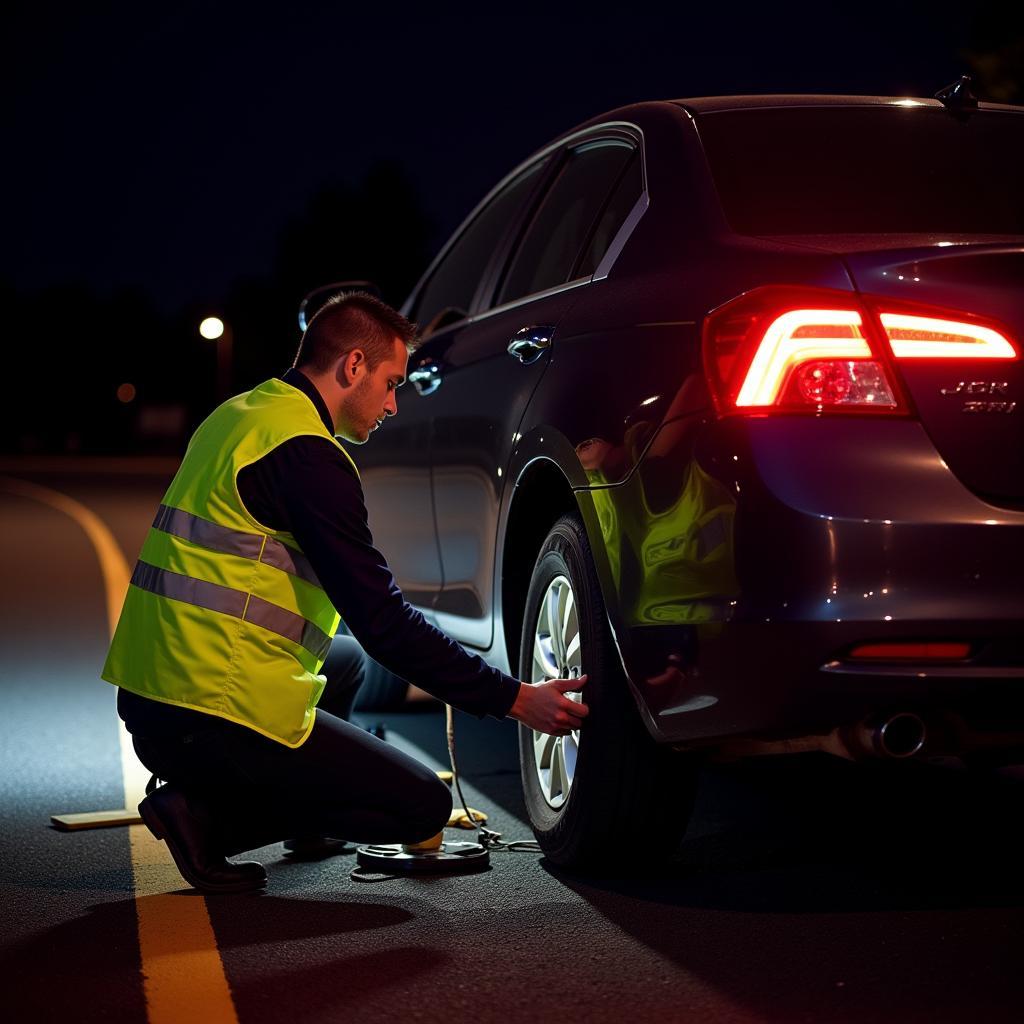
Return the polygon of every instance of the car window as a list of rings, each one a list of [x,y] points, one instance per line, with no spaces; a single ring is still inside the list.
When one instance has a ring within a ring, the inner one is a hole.
[[[642,164],[639,152],[635,152],[621,175],[613,193],[599,216],[591,234],[590,240],[572,276],[577,277],[589,276],[593,274],[629,213],[633,208],[643,192]]]
[[[725,111],[703,115],[697,123],[726,217],[735,232],[754,235],[832,233],[951,233],[1018,234],[1024,232],[1024,119],[1017,113],[981,110],[960,118],[941,108],[878,106]],[[769,152],[771,159],[751,158]]]
[[[537,210],[510,265],[497,299],[499,304],[567,282],[596,217],[623,168],[632,155],[633,145],[621,140],[601,140],[574,148],[566,156],[557,176]]]
[[[466,316],[483,272],[522,203],[535,183],[543,161],[538,161],[515,178],[481,210],[449,250],[421,291],[411,312],[411,317],[424,329],[440,314],[447,310],[454,310]],[[459,319],[454,312],[451,319]]]

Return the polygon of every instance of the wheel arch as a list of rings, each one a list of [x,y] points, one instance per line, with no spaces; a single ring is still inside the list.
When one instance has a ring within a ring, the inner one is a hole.
[[[578,503],[569,481],[557,464],[546,458],[536,458],[525,467],[516,483],[509,509],[502,547],[501,601],[503,634],[512,673],[518,672],[519,641],[525,610],[525,603],[535,562],[542,545],[553,524],[564,514],[578,510]]]
[[[525,611],[525,602],[537,556],[552,526],[563,515],[571,512],[580,516],[588,536],[610,626],[617,643],[620,632],[616,609],[609,605],[610,572],[596,512],[589,491],[573,488],[567,476],[554,461],[541,457],[533,460],[523,469],[517,481],[510,504],[502,544],[501,595],[501,617],[503,637],[512,673],[517,670],[519,642]]]

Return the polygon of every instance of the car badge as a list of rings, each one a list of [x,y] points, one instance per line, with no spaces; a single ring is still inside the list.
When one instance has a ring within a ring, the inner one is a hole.
[[[961,407],[962,413],[993,413],[1010,414],[1015,410],[1017,402],[1009,399],[1009,381],[960,381],[953,387],[944,387],[939,390],[942,395],[978,396],[968,398]]]

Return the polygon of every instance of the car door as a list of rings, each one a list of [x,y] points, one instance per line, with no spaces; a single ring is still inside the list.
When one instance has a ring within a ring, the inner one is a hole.
[[[407,383],[397,393],[398,416],[390,417],[357,454],[371,526],[378,547],[382,550],[407,599],[425,611],[432,609],[441,590],[443,575],[436,535],[430,471],[434,405],[431,365],[466,321],[492,253],[499,248],[511,222],[540,179],[544,161],[536,162],[490,195],[444,247],[402,310],[419,324],[426,343],[410,356]]]
[[[523,413],[547,365],[559,321],[574,304],[593,271],[578,272],[582,252],[608,196],[633,153],[633,143],[619,139],[587,139],[561,149],[540,197],[535,196],[528,222],[504,263],[494,269],[490,304],[448,339],[438,358],[439,385],[433,409],[432,469],[435,513],[444,582],[434,607],[439,625],[459,641],[486,651],[492,644],[495,551],[498,517],[507,467]]]
[[[431,608],[442,585],[442,570],[436,544],[430,477],[430,410],[427,402],[412,389],[403,386],[396,395],[398,415],[386,419],[379,430],[373,432],[368,443],[350,448],[359,470],[368,514],[368,520],[375,544],[385,556],[398,584],[409,602],[424,609]]]

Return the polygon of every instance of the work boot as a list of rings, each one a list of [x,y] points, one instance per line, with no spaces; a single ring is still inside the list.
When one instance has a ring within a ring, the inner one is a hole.
[[[155,790],[138,805],[139,814],[156,839],[165,841],[179,872],[190,885],[203,893],[230,893],[248,891],[266,886],[267,876],[264,867],[256,862],[230,863],[216,848],[209,825],[190,807],[183,793],[173,785],[165,785]]]

